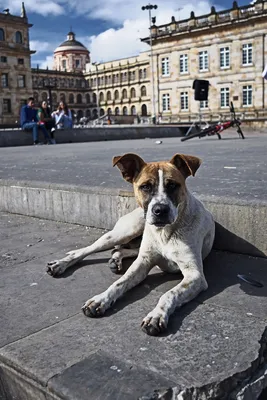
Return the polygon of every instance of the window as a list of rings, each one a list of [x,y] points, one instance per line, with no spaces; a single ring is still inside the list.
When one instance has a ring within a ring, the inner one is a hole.
[[[125,89],[123,89],[122,93],[122,97],[123,99],[127,99],[127,90]]]
[[[1,87],[5,88],[8,87],[8,75],[7,73],[3,73],[1,76]]]
[[[100,92],[99,97],[99,101],[102,102],[104,101],[104,93],[102,92]]]
[[[208,100],[204,100],[200,101],[200,109],[207,109],[208,107]]]
[[[77,104],[81,104],[82,102],[82,95],[81,94],[77,94]]]
[[[147,71],[145,68],[143,71],[143,79],[146,79],[147,75]]]
[[[1,56],[0,58],[0,62],[7,63],[7,57],[5,56]]]
[[[80,60],[75,60],[75,64],[76,68],[80,67]]]
[[[1,27],[0,29],[0,41],[5,41],[5,34],[3,29]]]
[[[244,44],[242,47],[242,64],[243,66],[252,65],[252,44],[250,43],[248,44]]]
[[[136,115],[136,108],[137,107],[133,106],[131,108],[131,115]]]
[[[220,48],[220,68],[229,68],[230,66],[230,51],[229,47],[223,47],[225,48]]]
[[[131,91],[131,98],[135,98],[136,96],[136,92],[135,88],[132,88]]]
[[[96,93],[93,93],[93,102],[92,100],[93,104],[95,104],[97,103],[97,98]]]
[[[243,100],[243,106],[252,106],[252,86],[250,85],[245,85],[247,86],[243,86],[243,92],[242,90]]]
[[[90,95],[88,92],[86,95],[86,103],[89,104],[90,104]]]
[[[229,107],[229,88],[221,88],[220,93],[220,101],[221,99],[220,104],[221,102],[220,106],[223,108],[224,107]]]
[[[208,71],[208,51],[202,51],[200,52],[199,53],[199,71],[204,72],[204,71]]]
[[[143,77],[143,72],[141,68],[139,71],[139,79],[141,80]]]
[[[23,58],[19,58],[18,61],[18,65],[24,65],[24,59]]]
[[[180,94],[181,110],[186,111],[188,110],[188,92],[183,92]]]
[[[74,96],[75,95],[71,94],[69,96],[69,103],[72,104],[74,103]]]
[[[183,73],[188,73],[188,55],[186,54],[182,54],[184,55],[180,55],[180,71],[181,75]]]
[[[169,58],[167,57],[163,58],[162,57],[161,63],[162,61],[162,76],[168,76],[170,75],[169,68]]]
[[[20,88],[24,88],[25,86],[25,76],[23,75],[18,75],[18,87]]]
[[[135,71],[131,71],[129,74],[129,79],[131,80],[135,80]]]
[[[11,100],[9,99],[3,99],[3,113],[11,113]]]
[[[128,115],[128,110],[126,106],[124,107],[123,108],[123,115]]]
[[[22,44],[22,35],[20,31],[17,31],[15,35],[15,42],[18,44]]]
[[[146,88],[147,87],[143,86],[141,88],[141,97],[145,97],[147,94]]]
[[[121,81],[124,81],[122,82],[127,81],[127,72],[125,72],[121,74]]]
[[[119,99],[119,92],[117,89],[114,94],[114,96],[115,100]]]
[[[107,93],[107,101],[111,101],[111,93],[109,90]]]
[[[170,98],[169,94],[163,94],[162,97],[162,108],[163,112],[166,112],[170,110]]]
[[[65,69],[66,69],[66,60],[62,60],[62,68]]]
[[[119,115],[120,111],[119,113],[119,107],[116,107],[115,110],[115,115]]]

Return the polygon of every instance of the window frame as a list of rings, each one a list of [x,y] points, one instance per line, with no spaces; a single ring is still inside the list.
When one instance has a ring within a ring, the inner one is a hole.
[[[221,46],[219,55],[220,65],[220,69],[229,69],[230,67],[230,47],[228,46],[224,47],[222,47]],[[223,60],[223,64],[222,62]]]
[[[8,73],[2,73],[1,76],[1,88],[8,88],[9,86],[9,77]],[[3,82],[5,82],[5,83],[3,86]]]
[[[223,87],[221,88],[220,89],[220,108],[229,108],[230,104],[230,88],[228,87]],[[225,102],[224,106],[222,103]],[[223,102],[222,100],[223,99]]]
[[[185,54],[180,54],[179,59],[179,68],[180,74],[187,74],[189,73],[188,64],[188,55],[187,53]]]
[[[170,112],[170,94],[168,93],[163,93],[162,96],[162,111],[163,113],[168,112]]]
[[[189,111],[189,96],[188,91],[185,91],[180,93],[180,110],[183,111]]]
[[[163,57],[161,60],[161,73],[162,77],[169,77],[170,75],[170,62],[169,57]]]
[[[26,86],[26,76],[22,74],[19,74],[17,77],[17,87],[20,88],[25,88]],[[21,84],[22,81],[22,86]]]
[[[251,43],[246,43],[242,45],[242,66],[253,66],[253,44]],[[250,52],[251,54],[251,62],[249,62]],[[244,61],[245,58],[245,63]]]
[[[252,85],[245,85],[243,86],[242,87],[242,107],[252,107],[253,105],[253,89]],[[245,105],[244,98],[244,93],[246,87],[246,91],[247,101],[251,96],[251,103],[246,102],[246,104]]]
[[[12,112],[11,103],[11,99],[9,99],[3,98],[3,114],[11,114]],[[7,106],[8,110],[6,112],[5,108],[5,104],[7,104]]]
[[[198,53],[199,59],[199,72],[208,72],[209,70],[209,55],[207,50],[203,50]],[[201,60],[203,64],[202,69],[201,67]],[[207,62],[207,68],[206,65],[206,60]]]

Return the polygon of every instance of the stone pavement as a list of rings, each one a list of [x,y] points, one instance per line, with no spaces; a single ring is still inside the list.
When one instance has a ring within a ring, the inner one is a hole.
[[[223,139],[219,140],[215,137],[199,139],[198,138],[182,143],[179,138],[164,138],[161,145],[155,144],[156,139],[130,140],[70,144],[51,146],[0,148],[0,173],[1,179],[37,181],[50,183],[105,188],[122,188],[130,191],[132,186],[124,182],[118,170],[112,167],[112,156],[134,151],[148,161],[155,161],[169,159],[176,153],[180,153],[196,155],[203,159],[203,163],[194,179],[188,179],[188,186],[198,195],[231,197],[237,200],[267,200],[267,159],[266,155],[267,141],[267,134],[246,132],[246,140],[239,140],[235,131],[229,133],[223,133]]]
[[[1,213],[0,218],[0,237],[1,241],[0,260],[0,300],[1,304],[0,323],[0,400],[47,400],[58,399],[97,400],[213,399],[257,399],[263,388],[267,386],[266,316],[267,302],[267,260],[213,251],[205,263],[205,272],[210,288],[195,300],[177,311],[171,319],[168,332],[160,337],[149,337],[140,330],[141,320],[155,305],[162,293],[177,284],[179,276],[165,275],[154,269],[145,282],[117,302],[112,311],[102,318],[96,319],[85,318],[79,307],[90,297],[102,291],[116,279],[107,266],[108,252],[92,255],[61,278],[55,279],[45,274],[45,265],[47,261],[63,256],[66,251],[92,243],[103,232],[99,230],[16,215]],[[252,286],[236,278],[239,273],[249,275],[263,284],[262,288]]]

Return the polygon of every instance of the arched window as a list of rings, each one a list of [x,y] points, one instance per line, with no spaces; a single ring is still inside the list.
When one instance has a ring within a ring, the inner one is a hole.
[[[94,109],[93,112],[93,117],[94,119],[98,118],[98,113],[97,109]]]
[[[128,115],[128,110],[126,106],[124,106],[123,109],[123,115]]]
[[[97,98],[96,93],[93,93],[93,103],[96,104],[97,102]]]
[[[117,90],[115,90],[114,96],[115,100],[119,99],[119,91]]]
[[[38,104],[39,100],[38,92],[34,92],[33,95],[35,104]]]
[[[71,93],[69,96],[69,103],[72,104],[74,103],[74,95]]]
[[[145,68],[143,71],[143,78],[145,79],[147,76],[147,71]]]
[[[107,110],[107,114],[110,115],[112,115],[112,112],[111,108],[108,108]]]
[[[123,99],[127,99],[127,90],[125,89],[123,89],[122,93],[122,97]]]
[[[83,118],[84,115],[82,110],[78,110],[77,115],[77,117],[78,123],[80,119]]]
[[[111,93],[109,90],[107,93],[107,99],[108,101],[111,100]]]
[[[137,107],[133,106],[131,108],[131,115],[136,115],[136,108]]]
[[[132,88],[131,91],[131,98],[135,98],[136,96],[136,92],[135,88]]]
[[[52,101],[54,107],[57,103],[57,94],[58,93],[54,92],[52,94]]]
[[[90,95],[88,92],[86,95],[86,103],[89,104],[90,104]]]
[[[88,110],[86,110],[86,117],[89,118],[91,117],[91,112],[88,108]]]
[[[5,41],[5,33],[3,29],[1,27],[0,29],[0,41]]]
[[[141,68],[139,71],[139,79],[141,80],[143,77],[143,71]]]
[[[104,109],[102,107],[100,110],[100,116],[103,116],[105,113]]]
[[[147,108],[146,104],[143,104],[141,108],[141,115],[143,116],[147,116]]]
[[[104,100],[104,93],[102,92],[100,92],[99,97],[99,101],[103,102]]]
[[[41,96],[42,100],[43,101],[47,101],[47,98],[48,96],[46,92],[43,92]]]
[[[61,93],[60,96],[60,101],[61,101],[65,102],[66,100],[65,94],[63,93]]]
[[[15,42],[18,44],[22,44],[22,35],[20,31],[17,31],[15,35]]]
[[[141,97],[145,97],[147,94],[146,88],[147,87],[143,86],[141,88]]]
[[[119,107],[116,107],[115,110],[115,115],[119,115],[120,114],[119,109]]]
[[[77,104],[81,104],[82,102],[82,95],[81,94],[77,94]]]

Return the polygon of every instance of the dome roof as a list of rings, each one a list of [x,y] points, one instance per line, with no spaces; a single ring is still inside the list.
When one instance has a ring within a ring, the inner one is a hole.
[[[62,51],[81,50],[87,51],[88,53],[88,49],[80,42],[75,39],[75,33],[71,31],[72,32],[69,32],[67,36],[67,40],[60,44],[55,50],[55,52]]]

